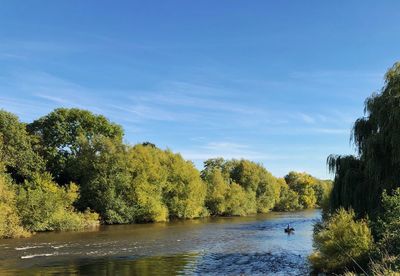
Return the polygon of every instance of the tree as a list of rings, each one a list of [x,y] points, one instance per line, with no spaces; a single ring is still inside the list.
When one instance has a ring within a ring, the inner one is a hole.
[[[265,213],[271,210],[274,206],[279,196],[279,184],[276,178],[261,165],[247,160],[225,160],[220,158],[206,160],[204,163],[204,168],[201,173],[202,179],[209,182],[209,175],[212,175],[216,169],[220,170],[222,178],[229,184],[235,183],[241,186],[247,195],[245,197],[249,200],[255,201],[248,203],[252,206],[255,205],[258,212]],[[248,209],[252,214],[253,212],[252,207]],[[239,191],[238,189],[234,188],[234,190]]]
[[[316,204],[320,207],[322,207],[326,203],[329,198],[332,188],[332,181],[330,180],[317,180],[315,184],[312,187],[314,190],[316,198]]]
[[[29,178],[34,172],[42,172],[44,168],[44,162],[40,156],[34,152],[33,148],[34,140],[26,131],[26,125],[20,122],[17,116],[4,110],[0,110],[0,160],[6,168],[6,171],[11,174],[14,180],[18,182],[23,182],[23,180]]]
[[[211,172],[207,175],[205,181],[208,187],[207,190],[207,194],[205,204],[211,215],[224,215],[226,212],[226,199],[229,188],[229,186],[225,179],[223,178],[221,170],[216,168]]]
[[[40,142],[40,153],[46,161],[48,170],[60,184],[66,184],[72,181],[79,182],[79,175],[80,173],[74,165],[84,142],[91,144],[96,137],[102,136],[122,142],[123,131],[121,127],[111,122],[103,116],[99,115],[95,115],[89,111],[77,109],[58,108],[49,114],[36,120],[27,126],[30,133],[38,138]]]
[[[0,175],[0,235],[0,239],[5,238],[24,237],[29,236],[29,233],[23,229],[16,205],[16,197],[14,188],[11,181],[10,177],[4,173],[1,168]]]
[[[290,172],[289,174],[284,177],[289,187],[299,195],[299,203],[305,208],[314,208],[317,201],[314,188],[316,184],[317,180],[310,175],[305,173]]]
[[[89,208],[100,214],[102,221],[108,224],[125,223],[131,223],[135,222],[136,217],[132,187],[131,186],[132,178],[129,149],[124,145],[114,139],[101,136],[97,136],[91,140],[81,141],[81,149],[74,163],[77,168],[75,171],[79,171],[81,195],[76,204],[80,210],[85,210]]]
[[[227,161],[222,158],[213,158],[205,161],[204,162],[204,167],[200,174],[203,180],[207,179],[207,178],[209,174],[213,174],[216,169],[220,170],[223,178],[227,181],[230,181],[230,171],[228,168],[228,161]]]
[[[206,212],[204,205],[207,189],[205,184],[200,177],[199,173],[192,163],[183,159],[180,154],[174,154],[170,151],[166,151],[166,159],[165,163],[168,173],[167,184],[164,193],[164,199],[168,207],[170,217],[177,218],[194,218],[203,216]]]
[[[230,186],[226,198],[226,208],[225,215],[244,216],[250,214],[254,214],[257,212],[256,201],[256,196],[255,192],[246,192],[242,186],[234,182],[230,184]]]
[[[276,204],[274,209],[277,211],[293,211],[298,210],[303,208],[303,207],[299,202],[299,196],[295,191],[291,190],[287,184],[285,182],[285,184],[281,186],[280,193],[280,197]]]
[[[354,124],[351,139],[353,141],[358,152],[358,156],[343,156],[331,155],[328,159],[328,164],[331,171],[335,174],[335,178],[331,201],[331,211],[344,205],[344,207],[351,206],[355,211],[358,216],[367,214],[373,219],[377,217],[381,211],[382,206],[379,197],[383,190],[390,192],[400,186],[400,169],[400,145],[399,141],[400,133],[400,63],[396,63],[386,74],[385,79],[385,83],[379,94],[375,93],[365,100],[364,117],[358,119]]]
[[[135,220],[139,222],[148,222],[167,221],[169,218],[169,212],[163,197],[163,192],[166,188],[167,184],[167,178],[168,172],[163,164],[165,160],[165,152],[155,147],[144,145],[135,145],[129,152],[129,167],[133,178],[130,183],[132,191],[132,200],[135,206]]]

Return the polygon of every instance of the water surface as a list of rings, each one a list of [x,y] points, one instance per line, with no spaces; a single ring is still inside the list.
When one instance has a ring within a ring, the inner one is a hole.
[[[84,232],[40,233],[28,239],[0,240],[0,275],[205,275],[255,275],[259,274],[296,275],[308,274],[309,269],[306,257],[312,251],[312,225],[320,216],[318,209],[300,212],[274,213],[244,217],[218,218],[211,218],[151,224],[103,226],[96,230]],[[296,230],[294,235],[286,235],[283,230],[289,222]]]

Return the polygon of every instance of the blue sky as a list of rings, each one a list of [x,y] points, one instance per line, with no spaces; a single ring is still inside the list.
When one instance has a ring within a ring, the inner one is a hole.
[[[363,102],[367,96],[381,88],[385,71],[400,57],[399,1],[173,1],[0,1],[0,108],[16,113],[23,121],[28,122],[46,114],[56,107],[79,107],[103,114],[124,127],[126,134],[125,140],[132,144],[148,140],[163,148],[169,148],[192,160],[200,169],[203,159],[221,156],[227,158],[247,158],[261,163],[277,176],[284,176],[289,170],[305,171],[322,178],[330,177],[326,168],[325,159],[330,153],[346,154],[355,152],[348,141],[353,121],[363,114]]]

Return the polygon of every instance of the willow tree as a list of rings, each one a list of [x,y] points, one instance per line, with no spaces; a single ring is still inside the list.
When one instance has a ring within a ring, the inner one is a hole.
[[[335,182],[331,199],[331,208],[335,209],[341,206],[348,207],[352,206],[359,215],[368,214],[374,216],[380,211],[380,196],[383,190],[391,191],[400,185],[400,63],[396,63],[386,74],[385,79],[385,83],[381,91],[373,94],[365,100],[364,116],[358,119],[354,124],[351,138],[354,143],[358,153],[358,156],[337,156],[331,155],[328,159],[328,165],[330,170],[335,173]]]

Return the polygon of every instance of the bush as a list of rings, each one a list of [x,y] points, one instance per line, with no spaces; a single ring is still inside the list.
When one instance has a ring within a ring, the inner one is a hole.
[[[92,225],[98,224],[98,215],[88,211],[85,213],[79,213],[75,211],[73,204],[77,199],[79,195],[78,188],[74,183],[62,188],[52,181],[51,176],[46,173],[42,175],[37,174],[33,176],[32,181],[26,181],[19,186],[17,200],[17,208],[22,221],[23,226],[30,231],[74,230],[82,229]]]
[[[285,180],[289,186],[289,188],[296,192],[299,196],[299,201],[300,205],[304,208],[314,208],[317,202],[317,197],[315,191],[315,187],[318,181],[313,177],[309,174],[305,173],[290,172],[289,174],[285,176]]]
[[[256,197],[255,192],[246,192],[243,187],[235,183],[231,183],[226,198],[226,208],[225,215],[242,216],[250,214],[253,214],[257,212],[256,201]]]
[[[400,271],[400,220],[399,222],[400,214],[400,188],[395,189],[390,196],[385,190],[382,195],[382,212],[377,221],[374,228],[376,236],[378,240],[374,260],[371,265],[371,270],[379,272],[388,272],[380,275],[396,275],[388,273],[391,271]]]
[[[302,209],[302,205],[299,202],[299,198],[298,194],[294,191],[288,188],[285,183],[286,186],[282,186],[281,189],[280,198],[276,205],[274,209],[277,211],[293,211],[297,210]]]
[[[207,189],[206,185],[202,180],[198,171],[194,166],[192,162],[184,160],[179,154],[174,154],[170,151],[166,151],[166,169],[168,172],[167,183],[164,192],[164,200],[166,203],[171,218],[190,218],[188,219],[204,216],[207,212],[204,206]]]
[[[206,200],[205,204],[211,215],[222,215],[226,213],[226,197],[229,189],[229,185],[228,185],[223,177],[220,169],[213,169],[207,176],[205,180],[208,186]]]
[[[130,171],[134,177],[130,181],[130,189],[132,189],[132,197],[128,198],[134,203],[134,218],[136,222],[154,222],[167,221],[169,217],[169,213],[167,207],[163,201],[163,189],[165,188],[167,179],[167,172],[162,162],[165,158],[165,152],[151,145],[146,143],[143,145],[137,145],[130,149],[129,160]]]
[[[400,260],[400,256],[391,256],[386,253],[384,253],[384,254],[380,256],[378,262],[377,260],[373,260],[370,264],[369,268],[372,273],[372,275],[387,276],[400,276],[400,268],[399,264]]]
[[[23,229],[21,225],[21,221],[17,211],[15,197],[15,192],[12,186],[10,178],[4,173],[0,172],[0,238],[7,238],[22,237],[29,236],[29,233]]]
[[[318,271],[329,272],[341,272],[345,269],[352,270],[358,270],[359,266],[364,267],[368,259],[368,255],[373,246],[373,242],[371,232],[366,221],[364,220],[355,221],[355,215],[353,210],[347,211],[341,207],[323,224],[314,232],[314,246],[316,250],[309,258],[314,269]]]

